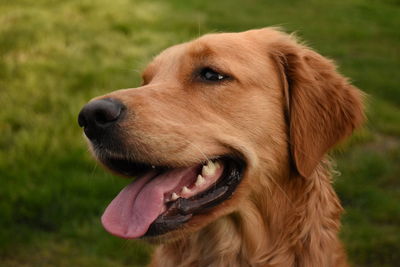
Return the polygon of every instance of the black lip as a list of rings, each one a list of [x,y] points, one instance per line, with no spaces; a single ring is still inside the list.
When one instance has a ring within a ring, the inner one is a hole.
[[[186,199],[180,198],[172,203],[170,207],[153,222],[146,233],[143,237],[152,237],[164,234],[170,231],[175,230],[183,226],[183,224],[189,221],[194,215],[208,212],[211,209],[217,206],[226,200],[231,198],[242,179],[245,167],[245,163],[243,161],[236,158],[228,157],[224,157],[223,160],[225,165],[224,172],[221,178],[217,181],[216,185],[205,191],[190,198]]]
[[[100,161],[112,171],[116,173],[120,174],[124,176],[131,177],[137,176],[141,174],[151,170],[152,166],[149,164],[142,163],[133,161],[128,159],[115,158],[109,157],[105,157],[107,158],[101,158]]]

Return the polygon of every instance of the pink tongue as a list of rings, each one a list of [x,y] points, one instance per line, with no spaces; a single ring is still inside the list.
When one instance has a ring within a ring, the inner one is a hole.
[[[147,231],[152,222],[165,210],[164,199],[164,195],[179,187],[185,185],[184,182],[190,180],[197,175],[198,166],[174,169],[158,175],[155,172],[151,172],[137,179],[123,189],[109,205],[106,209],[101,219],[103,225],[106,230],[112,234],[124,238],[137,238],[143,236]]]

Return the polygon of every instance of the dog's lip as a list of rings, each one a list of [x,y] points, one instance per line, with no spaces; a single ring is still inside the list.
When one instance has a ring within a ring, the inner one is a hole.
[[[153,169],[160,171],[168,167],[159,166],[155,167],[156,165],[141,162],[132,160],[125,157],[119,156],[118,157],[112,156],[104,156],[99,158],[100,162],[113,172],[124,177],[133,177],[138,176]]]

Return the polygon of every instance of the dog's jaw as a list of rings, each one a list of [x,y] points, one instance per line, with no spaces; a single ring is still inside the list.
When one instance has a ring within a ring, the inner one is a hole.
[[[102,217],[103,227],[112,234],[127,239],[162,235],[171,231],[181,228],[195,215],[209,212],[213,208],[232,196],[242,177],[244,166],[240,161],[228,157],[215,160],[209,160],[205,163],[187,167],[171,168],[163,168],[152,166],[139,177],[121,191],[108,207]],[[113,171],[118,171],[117,166],[122,167],[123,173],[134,172],[135,166],[140,166],[139,170],[143,172],[143,165],[134,164],[130,171],[125,160],[119,165],[115,160],[111,160]]]

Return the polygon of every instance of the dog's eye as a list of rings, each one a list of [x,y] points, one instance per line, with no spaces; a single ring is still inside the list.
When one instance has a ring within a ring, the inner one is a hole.
[[[210,68],[206,67],[208,68],[203,68],[200,72],[200,78],[203,80],[207,81],[211,81],[216,82],[221,81],[227,78],[227,76],[219,73]]]

